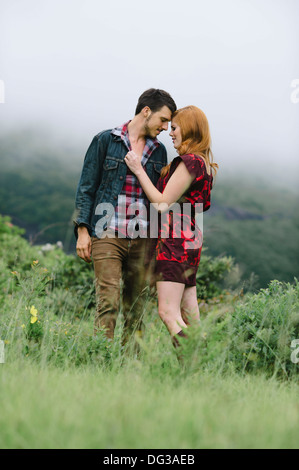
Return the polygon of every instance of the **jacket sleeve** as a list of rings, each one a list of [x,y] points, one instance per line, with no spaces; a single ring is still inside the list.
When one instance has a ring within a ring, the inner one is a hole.
[[[77,189],[75,203],[76,208],[75,213],[75,217],[73,221],[75,225],[75,235],[77,238],[77,230],[79,225],[87,226],[90,236],[92,231],[91,223],[93,207],[94,207],[96,193],[101,181],[103,164],[105,156],[101,134],[94,137],[86,153],[81,174],[81,175]]]

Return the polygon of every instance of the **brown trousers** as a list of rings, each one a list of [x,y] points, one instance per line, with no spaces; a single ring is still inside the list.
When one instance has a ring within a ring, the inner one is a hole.
[[[147,293],[147,287],[151,274],[148,252],[148,239],[139,239],[106,238],[100,239],[92,237],[92,256],[94,267],[96,286],[96,295],[97,307],[94,325],[95,335],[99,329],[104,330],[107,338],[113,338],[117,317],[122,306],[124,320],[124,341],[126,341],[135,329],[139,331],[142,327],[142,319]]]

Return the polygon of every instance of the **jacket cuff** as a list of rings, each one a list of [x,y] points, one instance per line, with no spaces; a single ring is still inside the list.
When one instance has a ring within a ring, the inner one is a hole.
[[[87,228],[90,236],[92,236],[92,229],[90,225],[86,223],[79,223],[75,221],[73,222],[74,224],[74,234],[76,239],[78,239],[78,227],[83,226]]]

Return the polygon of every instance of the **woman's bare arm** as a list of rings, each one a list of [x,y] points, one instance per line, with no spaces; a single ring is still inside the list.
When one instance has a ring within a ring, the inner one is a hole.
[[[158,206],[158,210],[163,212],[165,210],[179,199],[183,195],[190,185],[192,183],[193,177],[189,172],[183,162],[180,163],[171,177],[162,193],[155,187],[141,165],[140,157],[139,157],[132,151],[130,151],[125,158],[125,162],[130,169],[137,177],[142,187],[150,202]]]

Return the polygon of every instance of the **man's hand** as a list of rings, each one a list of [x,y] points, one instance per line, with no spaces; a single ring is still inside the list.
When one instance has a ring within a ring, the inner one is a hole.
[[[133,151],[129,151],[126,156],[125,158],[125,162],[131,171],[137,176],[143,171],[143,169],[141,163],[141,156],[139,156]]]
[[[77,255],[85,261],[89,263],[90,261],[91,263],[91,239],[87,229],[85,226],[79,226],[78,229],[78,238],[76,247]]]

